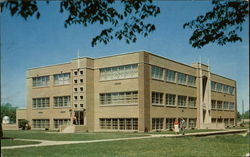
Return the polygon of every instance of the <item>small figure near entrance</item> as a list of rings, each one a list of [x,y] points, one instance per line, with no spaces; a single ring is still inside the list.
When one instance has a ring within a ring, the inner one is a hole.
[[[74,115],[73,120],[73,124],[76,125],[77,125],[77,119],[76,115]]]
[[[186,123],[184,119],[182,118],[181,117],[180,126],[182,134],[183,135],[185,135],[185,131]]]
[[[177,118],[176,119],[174,122],[174,130],[175,134],[179,134],[179,122]]]

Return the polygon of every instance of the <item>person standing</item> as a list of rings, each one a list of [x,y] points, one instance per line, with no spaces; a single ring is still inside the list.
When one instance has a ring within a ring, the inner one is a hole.
[[[174,130],[175,134],[179,134],[179,122],[177,118],[176,119],[174,122]]]
[[[182,118],[180,122],[180,126],[182,134],[183,135],[185,135],[185,130],[186,124],[184,123],[186,123],[184,119]]]

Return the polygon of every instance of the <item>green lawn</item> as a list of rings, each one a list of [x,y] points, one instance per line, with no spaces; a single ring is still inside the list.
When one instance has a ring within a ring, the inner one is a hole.
[[[190,133],[205,132],[215,131],[219,131],[221,130],[209,129],[198,129],[190,130],[192,129],[187,129],[186,128],[185,133]],[[149,134],[175,134],[175,132],[173,131],[163,130],[165,131],[157,132],[152,132]]]
[[[183,157],[205,157],[203,156],[212,157],[240,157],[246,154],[249,150],[249,135],[244,137],[240,135],[222,135],[224,136],[204,137],[201,138],[197,137],[169,138],[164,137],[160,138],[133,140],[120,141],[104,142],[96,143],[80,144],[66,145],[43,147],[36,147],[21,149],[3,150],[3,156],[6,157],[16,157],[14,156],[23,157],[71,157],[75,156],[84,157]]]
[[[98,133],[100,132],[90,133],[70,133],[66,134],[55,132],[35,131],[24,131],[18,130],[20,131],[4,131],[4,135],[5,137],[9,137],[23,139],[38,139],[42,140],[61,141],[79,141],[90,140],[107,139],[120,138],[131,137],[144,136],[148,136],[147,134],[141,133],[134,133],[114,132],[109,132],[103,133],[105,132]]]
[[[21,145],[36,144],[40,143],[41,142],[30,141],[26,141],[16,140],[8,139],[5,139],[1,140],[1,146],[12,146]]]

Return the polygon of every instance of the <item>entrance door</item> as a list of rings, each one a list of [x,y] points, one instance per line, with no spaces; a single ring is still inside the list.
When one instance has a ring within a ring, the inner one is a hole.
[[[76,125],[84,125],[84,118],[83,111],[75,111],[76,121]]]

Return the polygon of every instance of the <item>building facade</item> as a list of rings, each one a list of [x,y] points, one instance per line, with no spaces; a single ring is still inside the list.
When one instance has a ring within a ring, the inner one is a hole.
[[[209,66],[199,63],[194,63],[190,66],[158,56],[148,52],[142,51],[94,59],[90,58],[77,58],[68,63],[29,69],[27,73],[27,109],[17,110],[17,120],[25,119],[29,120],[32,129],[57,129],[62,125],[71,125],[74,123],[80,130],[97,131],[150,131],[168,129],[172,129],[175,118],[184,118],[188,128],[213,128],[221,124],[225,124],[225,126],[232,126],[236,125],[237,102],[236,81],[210,72]]]

